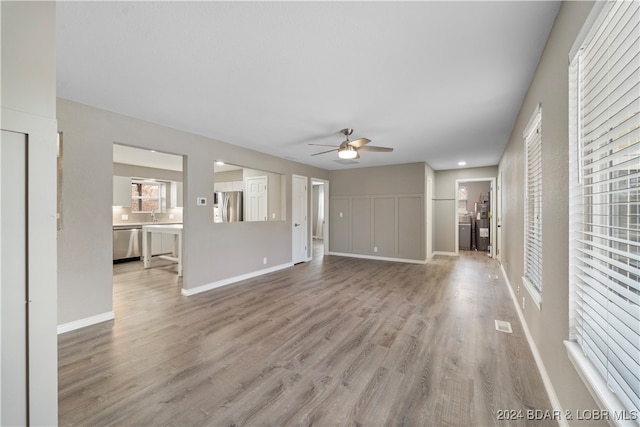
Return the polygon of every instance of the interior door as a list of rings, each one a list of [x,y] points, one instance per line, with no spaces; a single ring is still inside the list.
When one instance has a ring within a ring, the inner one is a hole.
[[[0,144],[0,277],[1,288],[0,301],[1,354],[0,425],[28,425],[27,326],[27,239],[26,176],[27,142],[26,135],[2,130]]]
[[[307,177],[292,175],[292,261],[294,264],[306,261],[307,259]]]
[[[433,182],[431,177],[426,177],[426,229],[426,258],[427,260],[431,258],[433,254],[433,228],[432,224],[433,212]]]
[[[498,260],[501,261],[502,232],[502,226],[501,222],[502,218],[502,207],[503,209],[502,200],[502,172],[500,171],[498,175],[497,184],[497,193],[496,200],[497,204],[496,213],[496,239],[494,243],[495,249],[495,255]]]
[[[258,177],[247,177],[245,181],[247,203],[246,216],[245,221],[267,221],[267,201],[268,203],[267,195],[268,181],[267,176],[260,176]]]

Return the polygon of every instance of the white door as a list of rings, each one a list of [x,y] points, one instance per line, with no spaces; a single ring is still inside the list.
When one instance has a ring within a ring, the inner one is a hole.
[[[497,185],[497,190],[496,227],[496,238],[494,243],[495,247],[495,255],[498,260],[501,261],[502,232],[502,226],[501,222],[502,218],[502,179],[502,172],[499,172],[498,176]]]
[[[426,182],[427,186],[426,187],[426,256],[427,260],[431,258],[433,254],[433,228],[432,224],[433,212],[433,182],[431,177],[427,177]]]
[[[26,220],[27,216],[26,201],[26,135],[2,130],[0,142],[0,275],[1,291],[0,298],[1,358],[0,425],[27,425],[27,340],[26,319],[27,311],[26,302],[28,298],[27,287],[26,243],[27,239]]]
[[[267,195],[267,191],[268,181],[266,176],[260,176],[256,177],[247,177],[245,181],[246,193],[246,212],[245,221],[267,221],[267,208],[268,204]]]
[[[307,259],[307,177],[292,175],[292,261],[294,264],[306,261]]]

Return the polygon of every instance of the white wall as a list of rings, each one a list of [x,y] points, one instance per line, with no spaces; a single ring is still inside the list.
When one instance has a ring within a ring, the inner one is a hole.
[[[29,415],[31,425],[57,425],[57,397],[56,272],[56,133],[55,84],[55,2],[4,2],[0,4],[2,49],[1,56],[1,67],[2,71],[1,92],[2,109],[0,124],[1,129],[28,135],[28,174],[27,178],[28,194],[28,251],[27,256],[29,303]],[[12,328],[11,324],[1,324],[0,334],[4,335],[5,328]]]

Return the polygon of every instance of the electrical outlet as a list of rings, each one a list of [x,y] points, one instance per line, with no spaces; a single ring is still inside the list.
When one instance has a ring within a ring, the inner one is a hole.
[[[169,214],[169,219],[174,219],[174,214]]]
[[[378,251],[378,247],[376,246],[374,246],[374,252],[377,253]]]
[[[205,206],[207,205],[207,201],[206,197],[197,197],[196,203],[197,201],[197,206]]]
[[[128,216],[127,214],[123,214],[121,217],[121,220],[125,221],[128,220]]]
[[[343,216],[343,212],[340,212],[339,215],[340,218],[344,217]]]
[[[518,284],[517,289],[517,296],[521,295],[520,294],[520,287]]]
[[[276,213],[274,213],[276,212],[272,213],[272,219],[276,219]]]
[[[522,308],[524,311],[525,307],[525,297],[522,297]]]
[[[263,260],[263,264],[266,265],[268,260],[267,257],[264,257]]]

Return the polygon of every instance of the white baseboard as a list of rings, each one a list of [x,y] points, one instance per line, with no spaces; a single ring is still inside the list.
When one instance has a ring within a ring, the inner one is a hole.
[[[432,257],[437,255],[446,256],[459,256],[459,254],[455,252],[438,251],[434,251]]]
[[[115,319],[115,317],[113,310],[108,312],[86,318],[71,322],[60,325],[57,326],[57,334],[61,334],[103,322]]]
[[[183,296],[190,296],[238,282],[287,268],[292,267],[294,263],[285,263],[268,268],[225,279],[200,286],[190,289],[183,288],[181,292]]]
[[[376,260],[397,262],[419,264],[426,264],[426,260],[420,260],[397,258],[387,257],[375,256],[360,254],[356,254],[336,252],[329,252],[328,255],[331,255],[356,258]]]
[[[501,263],[500,267],[508,289],[517,312],[530,348],[534,357],[538,369],[543,381],[544,386],[551,404],[554,411],[559,411],[559,413],[564,414],[561,404],[556,394],[550,377],[547,372],[536,344],[531,334],[515,294],[502,264]],[[569,425],[564,417],[560,417],[558,423],[560,427],[568,427]]]

